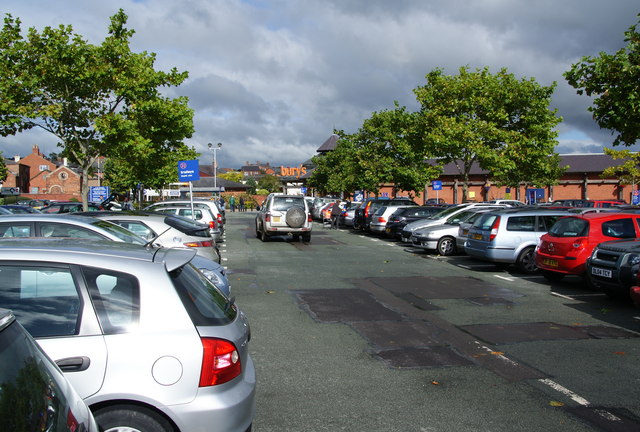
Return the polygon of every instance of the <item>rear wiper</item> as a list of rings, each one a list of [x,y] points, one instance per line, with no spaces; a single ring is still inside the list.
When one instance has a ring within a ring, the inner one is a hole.
[[[229,300],[225,307],[224,312],[226,313],[235,303],[235,296],[232,296]]]

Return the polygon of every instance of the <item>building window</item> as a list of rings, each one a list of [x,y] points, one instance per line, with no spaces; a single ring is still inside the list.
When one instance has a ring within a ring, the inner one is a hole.
[[[49,169],[49,166],[45,164],[41,165],[39,165],[39,171],[45,171]]]
[[[68,173],[64,171],[63,171],[59,173],[58,176],[60,180],[64,180],[68,179]]]

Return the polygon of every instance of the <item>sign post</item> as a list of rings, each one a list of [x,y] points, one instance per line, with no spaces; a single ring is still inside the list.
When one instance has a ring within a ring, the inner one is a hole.
[[[189,184],[189,190],[191,211],[192,219],[196,220],[195,219],[193,200],[192,180],[200,180],[199,171],[199,164],[197,159],[195,160],[178,161],[178,173],[179,181],[183,182],[188,180]]]
[[[439,204],[439,191],[442,190],[442,181],[438,180],[433,180],[432,183],[432,188],[435,192],[436,190],[436,203]]]

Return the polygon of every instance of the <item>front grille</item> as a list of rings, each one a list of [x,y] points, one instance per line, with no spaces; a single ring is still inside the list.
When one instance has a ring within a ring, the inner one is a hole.
[[[624,253],[608,250],[596,249],[594,256],[594,260],[606,263],[616,263],[621,255]]]

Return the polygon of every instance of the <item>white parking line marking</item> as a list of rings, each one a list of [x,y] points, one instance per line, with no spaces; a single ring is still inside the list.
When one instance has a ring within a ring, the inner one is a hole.
[[[511,282],[512,282],[516,280],[513,278],[503,276],[494,274],[493,276],[497,278]]]
[[[464,265],[458,264],[457,265],[458,267],[467,269],[471,270],[472,268],[472,267]]]
[[[583,406],[590,406],[590,402],[568,389],[553,381],[549,379],[538,379],[539,382],[546,385],[568,397],[577,403]]]
[[[572,297],[560,294],[556,292],[551,291],[551,295],[563,298],[569,300],[576,300]]]

